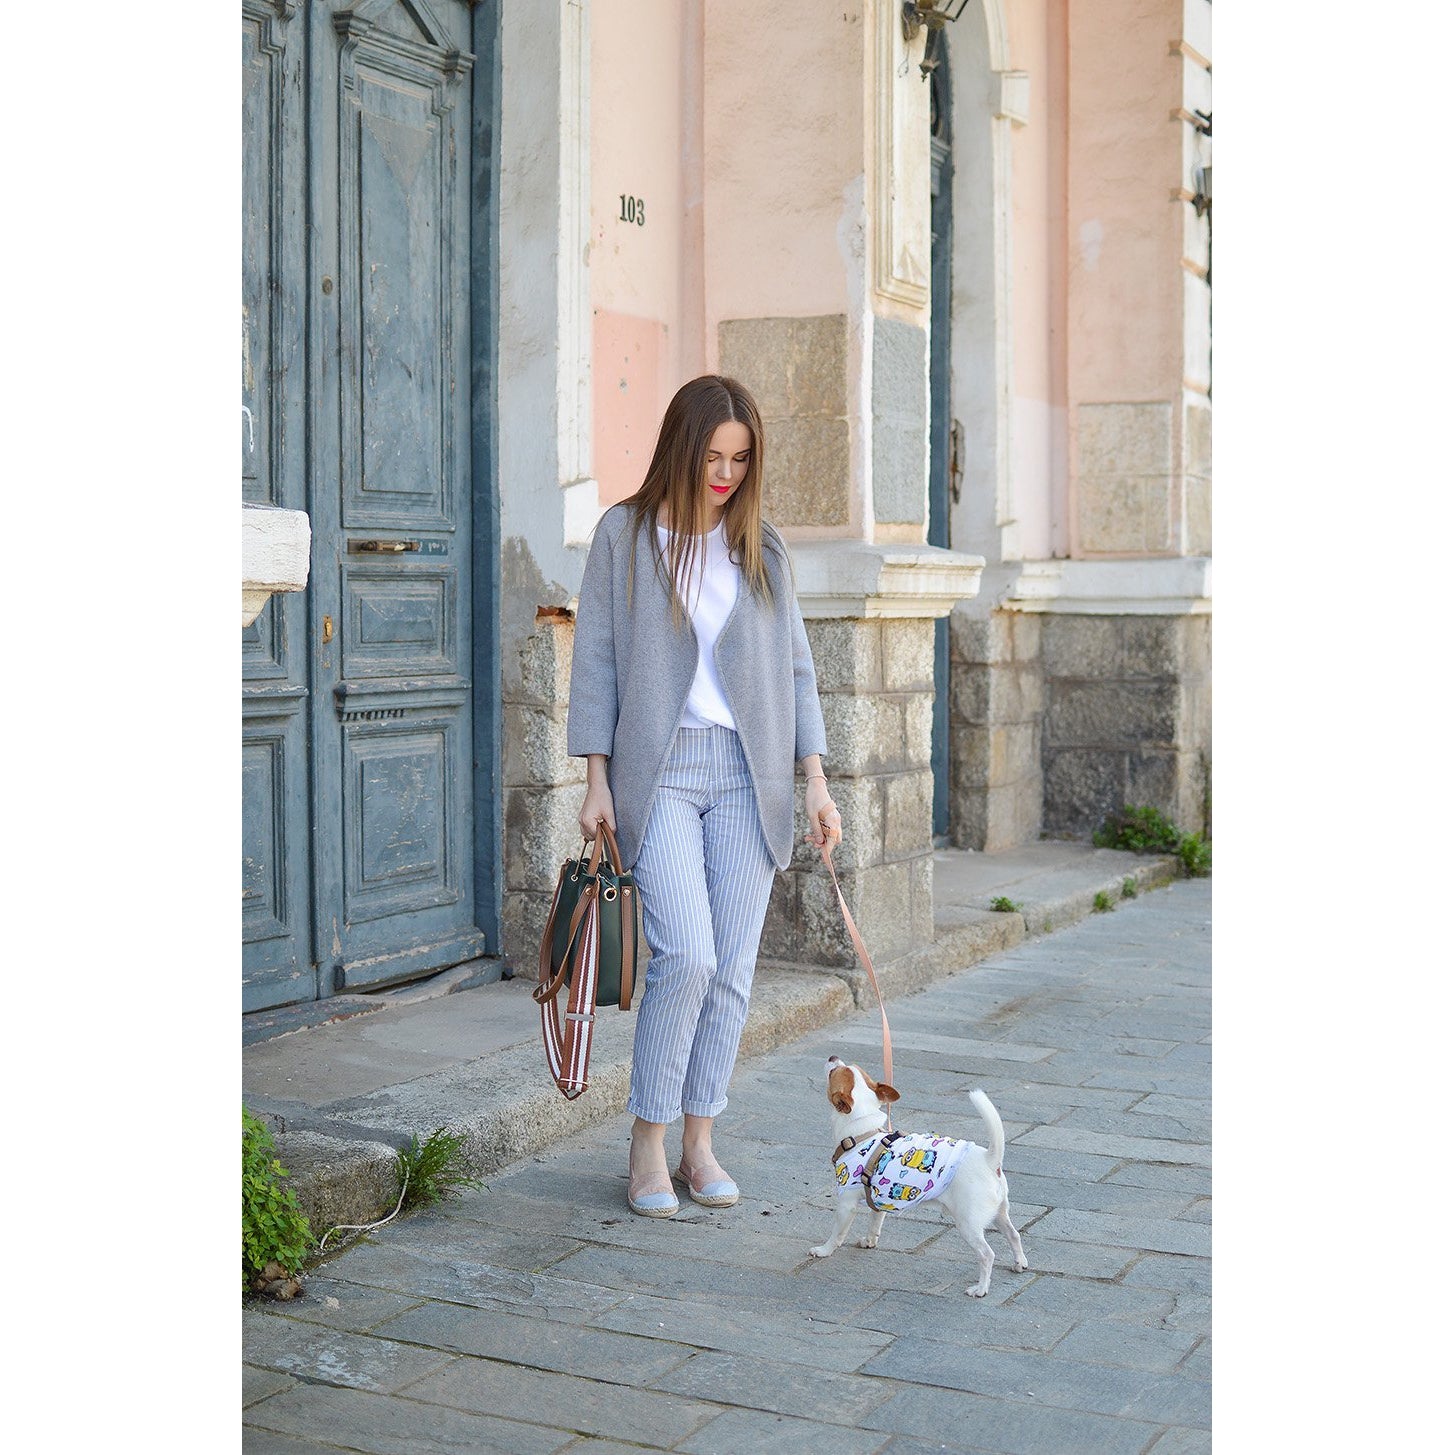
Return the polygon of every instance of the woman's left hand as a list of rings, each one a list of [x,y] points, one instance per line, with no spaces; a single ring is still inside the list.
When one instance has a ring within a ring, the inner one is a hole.
[[[828,791],[827,783],[822,778],[813,778],[807,785],[805,795],[805,805],[810,831],[805,837],[805,841],[811,842],[818,848],[822,848],[826,841],[836,845],[842,840],[841,822],[838,810]]]

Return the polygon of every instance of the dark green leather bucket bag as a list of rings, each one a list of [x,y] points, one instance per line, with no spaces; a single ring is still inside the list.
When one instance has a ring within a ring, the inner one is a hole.
[[[571,1100],[585,1091],[596,1006],[614,1004],[629,1011],[636,981],[642,936],[640,895],[632,875],[622,868],[614,833],[604,822],[599,825],[595,841],[562,865],[541,943],[538,984],[532,993],[540,1007],[548,1067],[560,1090]],[[563,1033],[556,1001],[559,992],[570,987]]]

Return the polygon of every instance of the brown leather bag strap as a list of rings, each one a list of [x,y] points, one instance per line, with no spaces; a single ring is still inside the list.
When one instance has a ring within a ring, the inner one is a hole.
[[[622,885],[621,937],[622,947],[619,998],[619,1008],[624,1011],[630,1010],[633,992],[636,957],[637,922],[640,907],[639,890],[633,885]]]
[[[566,945],[561,964],[552,976],[550,962],[555,923],[559,912],[560,885],[558,881],[557,895],[553,902],[542,943],[537,987],[532,993],[538,1001],[556,994],[565,982],[570,971],[573,949],[580,935],[580,928],[586,912],[588,892],[595,892],[599,883],[593,878],[583,889],[570,921]]]
[[[834,841],[827,839],[821,848],[821,856],[831,876],[839,906],[858,957],[866,972],[879,1004],[882,1026],[883,1081],[893,1085],[892,1045],[889,1024],[883,998],[871,960],[845,899],[832,860]]]

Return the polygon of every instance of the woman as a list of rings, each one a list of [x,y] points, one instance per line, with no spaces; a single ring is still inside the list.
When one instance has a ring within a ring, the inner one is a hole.
[[[640,1216],[667,1217],[679,1209],[673,1175],[700,1204],[721,1208],[737,1202],[740,1192],[712,1153],[712,1122],[726,1104],[775,868],[786,868],[792,854],[795,759],[805,773],[810,842],[838,841],[841,825],[820,763],[826,740],[812,660],[795,594],[788,550],[775,530],[760,518],[763,434],[757,407],[741,383],[709,374],[684,384],[667,408],[644,483],[635,495],[608,510],[597,527],[580,588],[567,729],[569,754],[587,758],[587,788],[580,815],[582,833],[593,838],[602,819],[616,832],[624,866],[634,866],[651,958],[637,1015],[629,1104],[632,1126],[627,1203]],[[680,1166],[669,1175],[665,1147],[666,1126],[683,1117]]]

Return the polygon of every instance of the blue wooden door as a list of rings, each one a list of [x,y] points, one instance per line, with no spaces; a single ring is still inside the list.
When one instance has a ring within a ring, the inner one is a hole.
[[[950,79],[947,48],[941,43],[939,63],[931,74],[931,244],[929,505],[928,544],[950,547],[950,507],[952,495],[951,342],[952,161],[950,130]],[[932,833],[938,843],[948,837],[951,763],[949,723],[950,689],[950,637],[948,616],[935,621],[935,686],[931,750],[933,781]]]
[[[298,666],[306,686],[299,714],[306,727],[308,844],[288,841],[279,874],[294,875],[302,858],[311,896],[310,973],[285,981],[251,941],[244,971],[260,977],[246,1003],[273,1004],[397,981],[469,958],[485,948],[475,914],[471,715],[470,12],[463,0],[320,0],[296,5],[279,0],[272,10],[296,12],[276,26],[308,50],[300,89],[308,168],[298,240],[307,255],[275,258],[278,267],[298,269],[305,341],[299,360],[307,427],[305,471],[313,547]],[[278,805],[256,793],[244,813],[257,842],[279,842]],[[273,371],[274,392],[290,387]]]
[[[304,333],[305,241],[305,182],[304,27],[300,18],[270,0],[244,0],[242,11],[242,498],[303,511],[307,506],[307,433]],[[242,639],[243,924],[244,1010],[315,996],[317,979],[312,948],[312,891],[309,849],[308,609],[301,593],[273,595]]]

